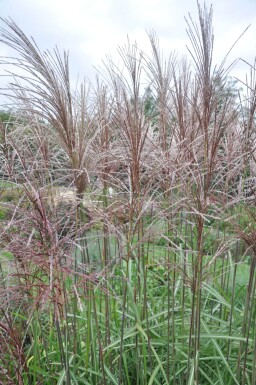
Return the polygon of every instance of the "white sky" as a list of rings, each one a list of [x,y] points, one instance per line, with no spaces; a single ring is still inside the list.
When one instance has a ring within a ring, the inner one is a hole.
[[[192,15],[193,19],[197,20],[197,7],[196,0],[0,0],[0,14],[3,18],[10,17],[16,22],[27,35],[32,35],[41,49],[50,49],[57,45],[61,49],[67,49],[70,53],[70,61],[73,79],[79,74],[80,78],[86,76],[93,80],[95,71],[92,66],[100,66],[108,53],[115,58],[117,47],[126,43],[128,34],[130,41],[136,40],[139,47],[148,52],[149,46],[146,30],[154,29],[159,37],[161,47],[166,56],[174,50],[181,54],[186,52],[186,45],[188,41],[184,16]],[[252,63],[256,54],[256,0],[213,0],[213,20],[215,39],[215,50],[214,63],[220,63],[227,51],[247,26],[253,24],[236,46],[229,58],[229,63],[236,58],[241,57]],[[241,63],[230,73],[240,78],[244,78],[244,74],[248,67]],[[0,57],[10,53],[7,48],[0,44]],[[1,66],[0,70],[2,74],[4,68]],[[0,83],[3,88],[3,78]],[[206,1],[207,6],[212,2]],[[4,24],[0,22],[1,28]]]

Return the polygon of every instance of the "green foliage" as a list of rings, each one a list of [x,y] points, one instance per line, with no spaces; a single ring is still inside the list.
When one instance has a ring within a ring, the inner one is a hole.
[[[177,274],[174,293],[168,289],[168,278],[172,282],[172,272],[166,273],[166,267],[159,264],[148,266],[146,279],[141,277],[141,290],[134,291],[137,284],[137,268],[135,262],[130,262],[128,267],[129,275],[128,281],[121,282],[120,278],[126,275],[126,263],[121,268],[117,267],[113,273],[113,277],[107,284],[111,319],[107,321],[102,294],[100,287],[104,282],[104,278],[96,285],[90,285],[86,297],[80,297],[78,309],[76,300],[72,296],[72,280],[67,279],[64,285],[69,297],[64,318],[61,322],[54,320],[54,309],[49,307],[43,311],[34,311],[33,316],[28,319],[22,310],[15,311],[12,316],[16,319],[16,330],[22,343],[24,355],[24,363],[27,368],[22,377],[25,384],[35,383],[58,384],[67,379],[67,369],[76,383],[81,384],[98,382],[105,374],[107,383],[118,383],[119,361],[123,361],[121,377],[124,384],[143,383],[161,383],[166,382],[168,364],[175,369],[175,375],[171,375],[171,382],[181,383],[188,376],[187,365],[189,358],[188,342],[190,331],[190,321],[192,306],[191,288],[187,288],[184,295],[184,287],[179,283],[183,275]],[[239,350],[240,342],[245,340],[240,332],[243,320],[245,286],[237,287],[232,301],[232,289],[222,293],[218,278],[210,277],[211,284],[205,284],[202,291],[202,302],[201,317],[202,323],[200,357],[200,383],[208,385],[208,377],[214,383],[220,380],[235,384],[236,360]],[[120,288],[126,284],[127,302],[128,306],[125,311],[126,320],[123,333],[121,333],[124,294]],[[98,356],[98,347],[97,334],[99,330],[104,355],[101,364],[94,358]],[[248,368],[253,364],[253,333],[249,338]],[[175,299],[173,310],[168,311],[168,296]],[[168,357],[171,361],[167,363],[168,351],[168,343],[170,350],[175,349],[175,356]],[[234,272],[234,266],[230,265],[226,273],[231,276]],[[230,320],[231,308],[233,312],[232,332],[230,330]],[[142,297],[144,284],[147,288],[147,298]],[[15,363],[9,367],[10,372],[15,371]],[[123,340],[122,359],[120,355],[120,345]],[[105,344],[108,334],[112,335],[111,340]],[[237,268],[243,274],[243,264]],[[169,321],[171,336],[167,333]],[[88,301],[88,297],[92,302],[91,307]],[[171,334],[175,327],[175,335]],[[77,309],[74,314],[72,309]]]
[[[0,120],[1,122],[6,124],[6,123],[10,122],[11,118],[11,113],[7,111],[1,110],[0,111]]]

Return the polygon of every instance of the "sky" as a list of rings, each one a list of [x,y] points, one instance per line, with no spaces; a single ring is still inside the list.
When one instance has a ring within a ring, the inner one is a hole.
[[[186,46],[189,42],[186,32],[186,22],[184,17],[190,13],[193,19],[197,21],[197,5],[196,0],[0,0],[0,15],[4,18],[11,17],[21,28],[28,35],[33,37],[41,49],[51,49],[56,45],[61,49],[69,50],[72,79],[87,77],[91,80],[95,79],[96,68],[102,67],[102,61],[106,59],[106,55],[111,55],[114,60],[118,60],[117,47],[126,44],[128,35],[130,41],[136,41],[139,48],[149,54],[150,50],[146,31],[154,30],[159,38],[160,46],[166,56],[175,51],[182,55],[188,53]],[[240,57],[252,64],[256,55],[256,0],[214,0],[211,2],[205,1],[208,6],[212,3],[213,7],[213,20],[215,40],[214,59],[214,64],[220,63],[228,51],[247,26],[251,25],[249,29],[236,45],[228,59],[228,64]],[[239,62],[237,66],[232,70],[231,74],[243,80],[245,75],[249,68],[245,63]],[[10,55],[10,49],[0,44],[0,57]],[[6,78],[1,77],[0,82],[0,88],[5,86]],[[5,67],[0,65],[0,74],[4,73]],[[4,23],[0,20],[0,27],[4,27]]]

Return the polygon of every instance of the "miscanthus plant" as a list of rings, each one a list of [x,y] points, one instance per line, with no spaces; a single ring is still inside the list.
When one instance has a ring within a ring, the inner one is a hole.
[[[256,238],[255,185],[255,67],[250,65],[245,97],[230,83],[224,60],[220,66],[213,66],[212,59],[213,48],[212,11],[198,6],[198,24],[187,18],[188,58],[180,60],[175,54],[164,59],[154,32],[148,35],[152,50],[151,56],[146,56],[136,45],[129,42],[119,50],[122,66],[109,60],[105,65],[103,78],[98,78],[95,87],[84,83],[73,91],[70,80],[68,55],[57,50],[41,52],[33,39],[29,39],[13,21],[3,20],[0,41],[14,50],[12,81],[7,93],[16,109],[1,115],[0,150],[1,179],[0,183],[0,285],[0,384],[10,385],[55,384],[123,384],[127,385],[166,384],[180,385],[205,384],[256,384],[256,338],[255,287]]]

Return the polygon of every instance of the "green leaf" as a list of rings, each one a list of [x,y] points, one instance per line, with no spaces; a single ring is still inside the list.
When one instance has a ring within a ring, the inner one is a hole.
[[[114,376],[111,372],[109,368],[105,365],[104,364],[104,368],[105,372],[110,380],[114,385],[118,385],[118,381],[116,380]]]
[[[191,366],[190,371],[188,382],[188,384],[186,385],[194,385],[194,361],[193,361]]]
[[[239,383],[235,377],[235,376],[223,353],[220,347],[217,342],[214,338],[211,338],[212,343],[213,341],[214,346],[222,360],[223,363],[226,367],[233,379],[235,384],[239,385]],[[210,335],[209,330],[205,322],[202,319],[202,325],[210,337]]]
[[[231,305],[226,301],[224,297],[219,294],[214,288],[205,283],[204,282],[203,288],[209,293],[217,300],[217,302],[225,306],[229,309],[231,308]]]
[[[154,382],[156,376],[161,366],[160,365],[159,363],[155,368],[149,380],[148,385],[152,385]]]
[[[168,384],[168,382],[166,374],[163,367],[163,363],[161,361],[152,344],[150,344],[150,347],[157,361],[159,366],[160,366],[161,370],[167,384]],[[144,337],[147,342],[148,340],[148,339],[147,335],[140,325],[138,323],[136,326],[137,328]]]

